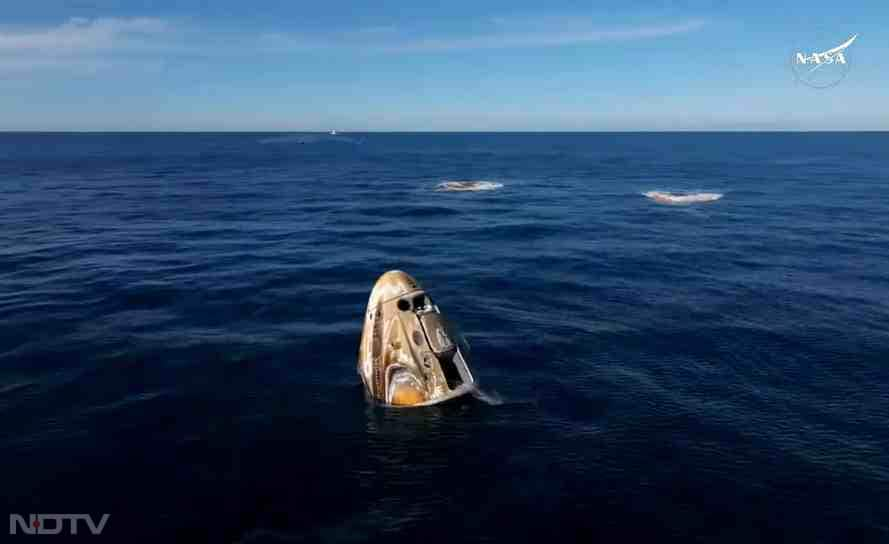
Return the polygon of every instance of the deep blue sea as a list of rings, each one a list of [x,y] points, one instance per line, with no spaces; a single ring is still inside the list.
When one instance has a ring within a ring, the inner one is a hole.
[[[0,134],[0,539],[25,542],[35,537],[7,534],[7,513],[111,513],[102,535],[94,538],[81,524],[78,537],[87,542],[569,542],[846,543],[889,541],[889,133],[431,134],[6,134]],[[395,267],[416,276],[471,343],[471,365],[485,396],[423,409],[388,409],[367,404],[356,371],[356,357],[367,297],[378,275]],[[719,201],[682,206],[658,204],[641,194],[650,190],[721,192]],[[482,179],[503,185],[494,191],[458,193],[435,191],[439,182]]]

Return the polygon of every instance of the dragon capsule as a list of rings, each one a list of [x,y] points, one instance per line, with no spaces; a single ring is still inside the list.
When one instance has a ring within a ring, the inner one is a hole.
[[[370,397],[380,403],[397,406],[420,406],[434,404],[460,396],[473,390],[475,381],[468,367],[465,352],[458,345],[457,339],[448,326],[439,309],[415,279],[401,271],[394,270],[385,273],[377,280],[369,298],[358,356],[358,372]]]

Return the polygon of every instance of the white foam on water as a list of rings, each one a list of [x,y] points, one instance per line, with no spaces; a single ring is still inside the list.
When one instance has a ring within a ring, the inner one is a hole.
[[[503,187],[502,183],[487,181],[446,181],[436,185],[436,191],[451,192],[457,192],[488,191],[495,190]]]
[[[699,192],[695,193],[686,193],[680,194],[661,191],[648,191],[641,194],[656,202],[664,204],[686,204],[712,202],[721,199],[724,195],[721,193]]]
[[[477,399],[489,405],[496,406],[504,404],[505,400],[498,393],[494,391],[486,392],[477,387],[472,390],[472,395]]]
[[[528,398],[507,398],[495,391],[491,390],[483,390],[476,386],[471,392],[472,396],[481,402],[490,406],[537,406],[538,403],[536,399]]]

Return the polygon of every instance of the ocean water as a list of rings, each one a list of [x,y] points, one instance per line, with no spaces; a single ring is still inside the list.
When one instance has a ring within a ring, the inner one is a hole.
[[[597,542],[889,542],[889,133],[664,134],[85,134],[1,134],[0,152],[0,486],[5,514],[79,513],[111,515],[100,538],[80,527],[78,538],[91,542],[517,542],[549,540]],[[365,304],[376,277],[394,267],[415,275],[467,337],[483,396],[423,409],[397,410],[368,405],[354,367]],[[648,191],[721,193],[719,201],[667,206],[643,196]],[[490,190],[458,193],[435,189],[446,181],[488,181]]]

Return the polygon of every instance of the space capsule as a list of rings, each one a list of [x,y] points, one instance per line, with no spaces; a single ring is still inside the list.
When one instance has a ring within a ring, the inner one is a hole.
[[[365,317],[358,358],[358,372],[371,399],[381,404],[397,406],[421,406],[435,404],[466,394],[474,389],[475,381],[467,363],[467,346],[460,336],[454,332],[428,294],[413,277],[401,271],[393,270],[385,273],[377,280],[370,295]]]

